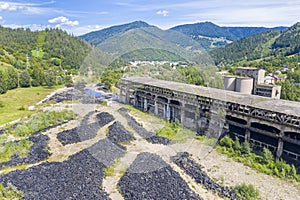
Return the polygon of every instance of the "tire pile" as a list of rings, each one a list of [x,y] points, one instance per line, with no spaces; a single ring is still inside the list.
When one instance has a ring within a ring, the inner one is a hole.
[[[149,142],[153,144],[160,144],[167,145],[171,143],[172,142],[168,139],[160,136],[156,136],[155,133],[151,132],[148,131],[139,124],[133,117],[128,114],[128,109],[124,108],[120,108],[119,111],[127,120],[128,123],[138,134]]]
[[[10,182],[19,190],[23,191],[26,199],[30,200],[35,199],[50,199],[48,200],[57,199],[99,199],[103,200],[110,199],[105,191],[103,191],[101,187],[104,176],[103,170],[105,166],[104,164],[100,162],[91,155],[88,150],[84,150],[72,156],[66,161],[60,163],[58,162],[51,163],[47,162],[41,164],[37,166],[34,166],[25,170],[16,170],[0,177],[0,182],[5,185]]]
[[[169,200],[178,199],[200,199],[200,197],[192,191],[190,189],[185,181],[181,178],[179,174],[175,171],[157,155],[149,153],[140,153],[121,179],[118,184],[118,185],[125,200],[140,199],[171,199]]]
[[[116,144],[119,144],[123,142],[129,142],[136,139],[133,134],[129,131],[125,129],[125,128],[121,123],[117,121],[118,122],[114,122],[110,127],[109,125],[109,129],[107,137],[109,140]]]
[[[237,195],[234,190],[230,190],[228,187],[224,187],[220,185],[217,183],[212,179],[204,172],[200,169],[198,164],[193,160],[189,158],[189,154],[186,152],[182,152],[184,153],[178,153],[176,156],[172,157],[172,161],[183,170],[185,171],[185,173],[192,177],[196,182],[202,185],[208,190],[215,191],[213,192],[217,193],[220,197],[225,198],[225,197],[233,200],[237,200],[240,199]]]
[[[45,160],[51,155],[47,149],[47,145],[49,140],[49,137],[45,135],[39,134],[41,133],[37,133],[32,135],[27,139],[33,142],[33,144],[29,150],[28,156],[23,158],[21,158],[17,155],[14,155],[10,160],[6,162],[0,163],[0,168],[2,168],[4,166],[15,166],[21,164],[33,164],[43,160]]]
[[[49,98],[46,99],[41,102],[43,103],[53,101],[57,103],[59,103],[65,101],[76,101],[80,100],[82,104],[99,104],[103,102],[100,99],[96,98],[94,98],[84,93],[84,91],[82,91],[75,89],[71,88],[73,89],[70,89],[61,93],[57,93]]]
[[[79,127],[74,128],[69,130],[61,131],[63,132],[58,133],[57,138],[61,143],[63,145],[71,144],[91,139],[95,137],[99,129],[114,120],[114,117],[110,114],[106,112],[103,112],[96,115],[96,117],[97,121],[93,123],[88,124],[88,121],[90,117],[94,112],[89,112],[83,119]]]

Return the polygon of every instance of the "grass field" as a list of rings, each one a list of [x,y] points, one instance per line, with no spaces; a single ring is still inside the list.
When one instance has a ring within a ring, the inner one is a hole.
[[[9,122],[29,115],[34,113],[36,111],[28,111],[28,106],[30,106],[34,105],[44,98],[49,94],[57,89],[63,86],[57,86],[52,88],[44,87],[19,88],[12,90],[7,91],[7,93],[0,95],[0,125],[4,124]]]

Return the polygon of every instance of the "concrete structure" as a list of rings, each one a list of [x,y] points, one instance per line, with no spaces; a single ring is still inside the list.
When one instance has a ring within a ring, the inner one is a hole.
[[[248,140],[257,148],[267,147],[278,157],[282,157],[288,160],[292,160],[300,163],[300,103],[282,100],[267,98],[254,95],[248,95],[235,92],[197,86],[142,77],[131,77],[121,79],[117,86],[120,88],[120,101],[127,104],[130,104],[140,109],[170,121],[179,121],[186,127],[194,130],[200,133],[209,133],[210,136],[218,137],[224,129],[229,129],[231,136],[238,136],[241,141]]]
[[[230,91],[235,91],[236,89],[236,77],[232,76],[225,76],[224,79],[224,89]]]
[[[235,88],[236,89],[232,90],[233,87],[229,87],[230,81],[233,82],[233,76],[225,76],[224,79],[224,88],[225,90],[234,91],[246,94],[250,94],[259,95],[261,96],[273,98],[280,99],[281,90],[281,86],[271,85],[266,86],[265,70],[256,68],[236,68],[236,73],[235,82]]]
[[[281,90],[281,86],[273,85],[263,84],[259,84],[261,85],[257,85],[256,91],[256,95],[267,97],[278,99],[280,99]]]
[[[252,94],[253,92],[253,80],[252,78],[238,77],[236,79],[236,88],[235,86],[236,90],[234,91],[239,92],[245,94]]]

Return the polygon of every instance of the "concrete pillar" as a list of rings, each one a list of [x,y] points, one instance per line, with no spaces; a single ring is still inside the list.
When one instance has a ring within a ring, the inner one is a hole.
[[[280,158],[282,154],[283,150],[283,139],[282,139],[284,135],[284,130],[282,129],[279,135],[278,141],[278,145],[276,153],[276,158]]]
[[[170,100],[168,100],[166,107],[166,116],[165,116],[168,121],[171,119],[170,113],[171,115],[170,108]]]
[[[195,115],[195,127],[196,131],[198,131],[200,127],[199,126],[200,114],[200,110],[201,110],[203,109],[199,109],[198,105],[196,108]]]
[[[125,104],[129,104],[130,102],[130,95],[129,88],[126,88],[125,93],[126,91],[125,98]]]
[[[138,105],[138,101],[137,94],[134,94],[134,107],[137,107]]]
[[[185,120],[185,105],[186,104],[182,103],[181,110],[181,118],[180,123],[183,124],[184,124]]]
[[[157,97],[155,97],[154,104],[155,109],[154,110],[155,115],[158,116],[158,108]]]
[[[144,108],[143,108],[146,113],[147,111],[147,106],[148,108],[147,100],[148,99],[144,98]]]
[[[250,141],[251,135],[249,128],[251,127],[251,123],[250,118],[247,118],[247,122],[245,134],[245,141]]]
[[[276,158],[280,158],[282,154],[283,150],[283,142],[282,138],[279,138],[278,143],[278,145],[276,153]]]

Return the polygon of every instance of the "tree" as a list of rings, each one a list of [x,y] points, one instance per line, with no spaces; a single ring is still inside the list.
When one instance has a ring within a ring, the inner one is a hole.
[[[7,86],[8,84],[8,76],[6,70],[0,70],[0,94],[2,94],[6,92],[8,88]]]
[[[32,86],[38,86],[43,85],[45,78],[44,72],[42,68],[40,67],[34,66],[33,69],[31,77],[32,77]]]
[[[31,83],[30,78],[30,76],[27,70],[26,69],[22,71],[19,77],[19,86],[22,87],[30,87]]]
[[[50,87],[54,86],[56,83],[56,78],[54,72],[52,70],[48,70],[45,74],[45,81],[47,86]]]
[[[18,76],[18,72],[15,68],[11,67],[8,67],[6,71],[7,71],[8,78],[7,83],[7,89],[10,90],[18,87],[18,83],[19,79]]]

